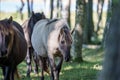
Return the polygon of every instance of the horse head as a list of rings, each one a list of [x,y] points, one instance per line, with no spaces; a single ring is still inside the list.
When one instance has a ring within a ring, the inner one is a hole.
[[[64,58],[64,59],[67,63],[70,59],[70,52],[72,41],[72,39],[70,31],[68,27],[67,26],[66,24],[65,26],[61,28],[60,33],[58,38],[59,44],[59,50],[62,54]]]
[[[11,49],[13,43],[13,39],[14,33],[11,27],[12,27],[12,17],[8,18],[10,19],[5,19],[0,21],[0,57],[4,57],[8,55],[8,54]]]
[[[34,24],[38,21],[42,19],[45,19],[46,18],[43,12],[39,13],[34,13],[32,10],[32,14],[31,18]]]
[[[32,14],[28,23],[29,33],[30,37],[32,34],[33,28],[34,26],[39,20],[44,19],[46,18],[43,12],[41,13],[34,13],[32,10]]]

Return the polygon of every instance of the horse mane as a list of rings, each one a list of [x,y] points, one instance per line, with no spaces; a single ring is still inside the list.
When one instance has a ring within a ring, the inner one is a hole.
[[[3,19],[5,20],[1,20],[0,23],[0,31],[3,33],[1,34],[8,35],[9,38],[9,33],[13,35],[14,35],[13,25],[11,24],[14,22],[8,19]],[[8,49],[8,55],[9,53],[10,52],[12,48],[11,48],[13,44],[13,39],[14,41],[13,37],[12,35],[12,37],[9,44]]]
[[[8,19],[3,19],[5,20],[1,20],[0,23],[0,30],[2,30],[4,32],[8,32],[9,27],[10,29],[11,23],[8,22]]]
[[[30,18],[28,23],[28,27],[32,28],[38,20],[45,19],[46,18],[44,14],[42,13],[34,13],[36,14],[33,13]],[[30,25],[30,24],[33,20],[33,24],[32,22],[33,26]],[[34,19],[35,16],[36,19]]]
[[[29,18],[28,23],[29,34],[31,37],[32,31],[33,33],[33,28],[34,26],[37,22],[38,21],[42,19],[45,19],[46,18],[44,14],[45,13],[32,13],[31,17]]]
[[[62,26],[62,31],[64,32],[62,32],[65,36],[65,38],[68,43],[72,43],[72,37],[70,36],[71,34],[68,28],[69,27],[64,26],[63,28]]]
[[[48,25],[59,20],[60,19],[51,19],[53,20],[48,20],[48,23],[45,25]]]

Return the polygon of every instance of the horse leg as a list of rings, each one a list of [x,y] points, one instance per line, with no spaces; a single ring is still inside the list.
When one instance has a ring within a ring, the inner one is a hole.
[[[11,69],[10,80],[14,80],[14,75],[17,68],[15,67],[17,66],[12,66]]]
[[[11,80],[20,80],[20,77],[17,70],[17,66],[13,66],[11,72],[12,70],[11,75]]]
[[[5,67],[5,75],[4,80],[10,80],[11,68],[12,67]]]
[[[59,80],[57,75],[58,73],[59,72],[55,69],[57,68],[54,60],[54,57],[50,55],[49,57],[49,61],[51,70],[51,80]]]
[[[58,64],[56,70],[58,71],[57,75],[59,80],[59,75],[62,65],[63,61],[63,57],[60,57],[60,60]]]
[[[35,67],[34,72],[38,74],[38,59],[36,53],[34,51],[33,56],[34,62],[35,64],[34,69]]]
[[[41,59],[39,59],[39,63],[41,68],[41,80],[44,80],[44,66],[43,62],[44,64],[43,59],[42,57],[38,57]]]
[[[31,57],[30,48],[28,48],[27,51],[26,61],[27,65],[27,70],[28,68],[27,73],[27,77],[30,77],[30,73],[32,70],[31,61]]]

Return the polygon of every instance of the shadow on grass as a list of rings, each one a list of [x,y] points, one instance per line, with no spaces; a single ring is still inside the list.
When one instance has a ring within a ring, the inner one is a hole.
[[[97,76],[99,71],[102,69],[101,66],[101,61],[103,58],[103,50],[101,49],[94,50],[88,49],[84,49],[83,52],[83,58],[85,61],[81,63],[74,62],[70,61],[72,62],[64,62],[62,66],[62,69],[60,73],[60,80],[97,80]],[[41,69],[39,68],[39,75],[35,75],[35,74],[32,70],[31,77],[31,78],[26,77],[27,67],[25,61],[24,61],[18,66],[18,70],[21,76],[21,80],[40,80],[40,75],[41,71],[40,71]],[[45,75],[45,80],[50,80],[50,76],[46,74]],[[0,80],[3,80],[2,72],[0,68]]]
[[[66,62],[63,66],[62,73],[61,71],[62,74],[60,76],[60,80],[96,80],[97,76],[97,74],[99,70],[93,67],[98,63],[88,62],[84,61],[86,62],[78,63],[73,62],[75,63],[71,62],[73,63],[67,63],[66,65]]]
[[[94,68],[95,65],[99,66],[98,63],[94,62],[91,62],[85,61],[81,63],[73,62],[67,62],[69,63],[65,62],[63,63],[61,72],[60,73],[60,80],[96,80],[98,71],[100,70],[96,68]],[[26,69],[27,69],[24,63],[22,63],[19,67],[19,72],[21,76],[21,80],[40,80],[40,69],[39,71],[39,75],[35,75],[32,71],[31,76],[31,78],[26,77]],[[50,80],[50,76],[46,74],[45,75],[45,80]],[[1,74],[2,74],[0,70],[0,80],[4,79],[3,78],[2,76],[1,78]]]

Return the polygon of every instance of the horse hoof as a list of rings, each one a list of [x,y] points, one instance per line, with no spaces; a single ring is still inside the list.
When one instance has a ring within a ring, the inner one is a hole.
[[[27,73],[26,75],[29,79],[30,78],[30,74]]]
[[[33,73],[38,74],[38,71],[36,70],[33,71],[35,72]]]
[[[44,80],[44,77],[41,77],[41,80]]]

